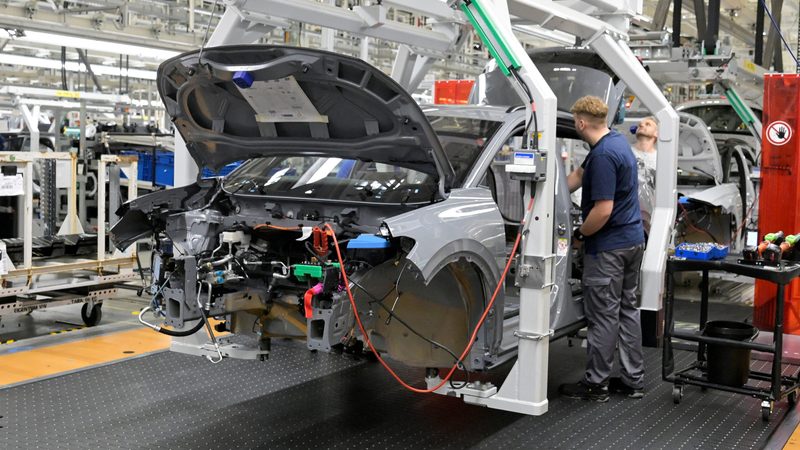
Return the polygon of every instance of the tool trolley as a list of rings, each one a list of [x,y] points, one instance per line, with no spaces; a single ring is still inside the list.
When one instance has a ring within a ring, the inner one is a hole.
[[[704,389],[717,389],[762,399],[762,418],[768,421],[775,402],[786,398],[791,408],[796,403],[800,381],[800,367],[792,366],[792,375],[782,376],[784,304],[785,288],[792,280],[800,275],[800,264],[790,264],[782,263],[776,266],[745,264],[732,258],[717,261],[670,258],[667,262],[667,293],[664,306],[665,322],[663,337],[662,368],[662,380],[674,383],[672,395],[674,403],[680,403],[685,385],[696,385]],[[709,271],[722,271],[772,282],[777,286],[777,294],[772,345],[708,336],[703,333],[708,322],[709,286]],[[733,386],[714,382],[709,379],[706,352],[708,344],[726,347],[755,350],[773,355],[770,372],[750,371],[747,382],[742,386]],[[674,273],[687,271],[702,272],[699,330],[689,331],[675,331],[674,326]],[[698,358],[687,367],[676,370],[673,353],[674,339],[698,343],[693,347]],[[769,382],[769,387],[756,386],[752,381]]]

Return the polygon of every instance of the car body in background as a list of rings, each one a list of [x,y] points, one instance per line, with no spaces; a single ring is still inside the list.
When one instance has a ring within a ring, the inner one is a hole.
[[[705,123],[716,142],[718,147],[737,147],[744,153],[751,168],[758,167],[760,163],[760,156],[761,142],[759,137],[755,136],[736,113],[729,100],[724,98],[712,98],[689,101],[676,106],[676,111],[691,114],[697,117]],[[760,122],[762,116],[762,110],[760,106],[752,103],[746,104]]]

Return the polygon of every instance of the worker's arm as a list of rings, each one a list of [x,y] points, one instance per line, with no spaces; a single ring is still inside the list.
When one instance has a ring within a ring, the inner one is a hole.
[[[568,176],[567,181],[570,193],[574,192],[576,190],[582,186],[582,180],[584,169],[581,167],[574,169]]]
[[[586,219],[580,228],[580,233],[586,236],[590,236],[596,233],[606,224],[610,217],[613,209],[614,201],[612,200],[599,200],[595,202]]]

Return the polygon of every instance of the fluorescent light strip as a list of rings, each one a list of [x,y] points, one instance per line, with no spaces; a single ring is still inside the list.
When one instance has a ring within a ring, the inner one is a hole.
[[[80,109],[80,102],[51,100],[31,99],[20,100],[20,103],[28,105],[38,105],[44,107],[51,107],[67,109]],[[86,105],[86,110],[105,112],[114,112],[114,107],[110,106],[90,105]]]
[[[6,54],[0,54],[0,64],[16,65],[54,69],[61,69],[61,61],[57,60]],[[98,75],[125,76],[141,79],[152,80],[156,80],[156,72],[138,69],[122,69],[118,67],[110,67],[97,64],[91,66],[93,72]],[[86,72],[85,66],[81,63],[70,61],[66,61],[65,66],[66,70],[72,72]]]
[[[21,41],[91,50],[105,53],[130,55],[145,59],[156,60],[162,61],[178,55],[180,52],[117,43],[100,41],[96,40],[41,32],[28,30],[25,30],[25,36],[11,39]]]

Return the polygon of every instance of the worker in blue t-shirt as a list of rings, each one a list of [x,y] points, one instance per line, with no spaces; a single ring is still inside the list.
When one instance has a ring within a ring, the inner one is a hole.
[[[573,239],[584,242],[584,268],[582,280],[585,314],[588,321],[587,348],[588,359],[585,375],[578,383],[561,385],[559,391],[565,396],[602,402],[609,401],[609,391],[621,393],[633,398],[642,398],[644,368],[641,341],[640,313],[637,307],[637,287],[644,246],[644,236],[638,198],[637,162],[625,137],[607,126],[608,106],[600,99],[592,95],[578,99],[572,108],[577,133],[590,145],[590,150],[581,167],[573,171],[567,180],[571,192],[582,186],[581,205],[583,224],[574,230]],[[620,378],[611,378],[617,343],[620,356]]]

